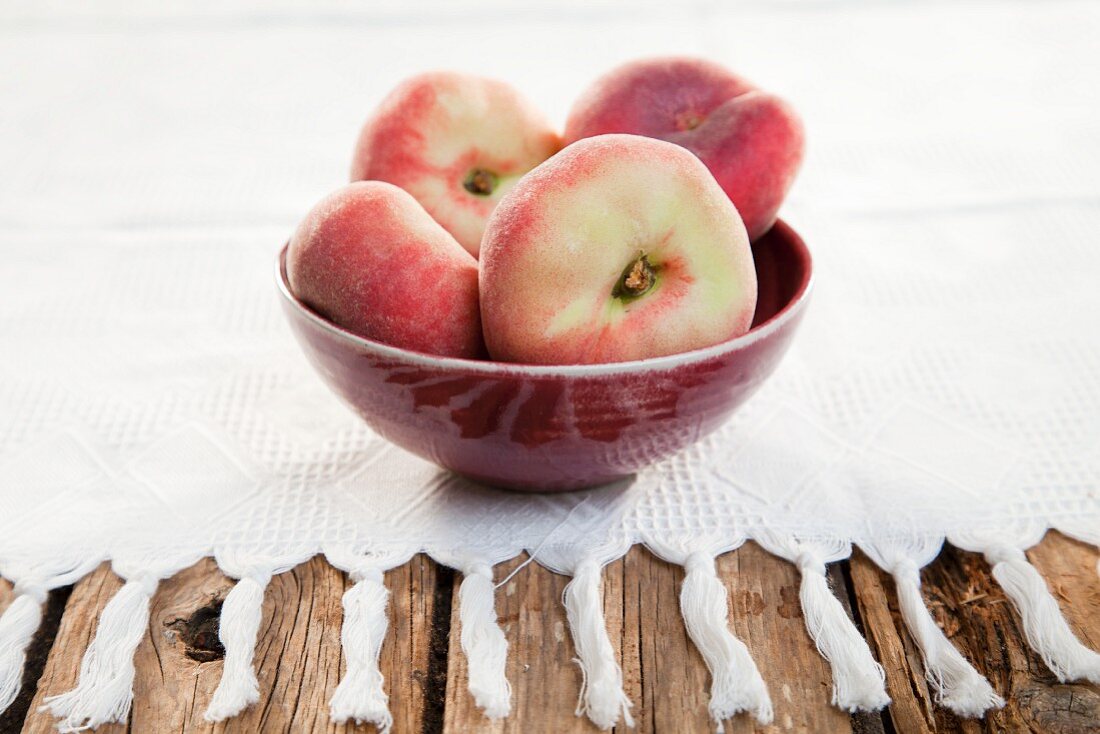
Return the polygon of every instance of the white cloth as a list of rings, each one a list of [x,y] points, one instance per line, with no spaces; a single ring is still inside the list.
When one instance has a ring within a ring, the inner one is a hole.
[[[816,563],[846,557],[855,542],[885,567],[932,561],[945,538],[982,552],[1026,548],[1051,527],[1100,545],[1100,68],[1095,59],[1100,9],[1095,3],[757,3],[738,10],[705,1],[678,9],[666,3],[510,3],[480,0],[472,3],[303,4],[201,3],[175,7],[114,1],[79,9],[40,3],[0,5],[0,457],[0,572],[17,582],[49,588],[106,557],[126,579],[166,576],[204,554],[249,559],[223,569],[250,580],[327,549],[393,566],[421,549],[467,572],[537,548],[536,561],[571,574],[588,558],[605,563],[640,541],[676,563],[697,552],[713,555],[753,538],[812,573]],[[630,57],[671,52],[708,55],[786,97],[805,114],[809,155],[783,215],[805,238],[817,258],[817,289],[795,346],[773,379],[716,435],[630,481],[588,492],[548,496],[515,494],[474,487],[377,438],[327,391],[301,357],[280,313],[273,282],[274,257],[297,219],[323,194],[344,182],[356,129],[385,91],[408,74],[430,67],[460,68],[510,80],[562,122],[571,98],[598,73]],[[808,587],[803,604],[825,604]]]

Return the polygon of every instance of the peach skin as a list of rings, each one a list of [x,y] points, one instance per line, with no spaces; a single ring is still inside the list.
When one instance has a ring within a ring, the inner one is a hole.
[[[390,182],[408,191],[469,252],[477,257],[486,221],[499,201],[521,176],[554,154],[561,146],[561,139],[543,116],[512,87],[500,81],[451,72],[435,72],[418,75],[403,82],[385,98],[376,112],[365,124],[358,139],[351,170],[351,180],[378,180]]]
[[[753,321],[758,286],[748,236],[736,209],[700,160],[679,145],[634,135],[603,135],[576,142],[522,178],[494,211],[486,230],[479,267],[482,317],[487,347],[495,360],[539,364],[579,364],[628,361],[673,354],[710,346],[745,333]]]
[[[692,151],[705,163],[738,210],[753,242],[771,227],[800,166],[804,148],[804,130],[799,117],[787,103],[712,62],[689,58],[658,58],[631,62],[610,71],[589,87],[574,104],[568,116],[565,133],[566,143],[604,133],[627,133],[643,135],[676,143]]]
[[[391,184],[380,182],[356,182],[337,190],[318,203],[302,221],[289,242],[286,260],[287,279],[294,295],[315,312],[359,336],[400,347],[439,356],[475,358],[484,355],[479,313],[477,261],[406,192]]]

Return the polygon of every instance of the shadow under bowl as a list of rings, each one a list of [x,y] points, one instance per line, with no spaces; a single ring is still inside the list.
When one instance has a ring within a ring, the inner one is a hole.
[[[803,240],[781,220],[753,245],[759,295],[752,329],[745,335],[705,349],[638,361],[590,365],[539,366],[440,357],[406,350],[359,337],[331,323],[297,300],[290,291],[285,270],[286,247],[278,254],[277,273],[283,308],[303,351],[327,384],[381,436],[420,456],[481,483],[510,489],[552,491],[591,487],[627,476],[675,453],[717,429],[775,370],[800,323],[812,285],[812,260]]]

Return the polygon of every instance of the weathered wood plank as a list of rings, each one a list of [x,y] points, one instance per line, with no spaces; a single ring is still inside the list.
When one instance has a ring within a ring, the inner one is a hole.
[[[726,582],[732,602],[732,625],[735,632],[747,645],[769,688],[775,709],[775,723],[768,727],[760,727],[743,714],[726,731],[794,732],[802,734],[851,732],[851,721],[848,715],[831,706],[831,673],[827,663],[821,658],[807,632],[799,600],[799,573],[793,565],[766,552],[754,543],[748,543],[736,551],[718,559],[719,576]],[[830,579],[839,597],[844,601],[848,593],[839,574],[831,574]]]
[[[889,576],[878,570],[870,560],[857,549],[850,562],[852,584],[864,622],[866,637],[886,673],[887,688],[892,700],[890,711],[891,722],[899,732],[928,734],[935,727],[932,696],[923,677],[923,668],[918,651],[910,638],[904,634],[896,599]]]
[[[328,718],[328,702],[343,670],[340,651],[341,597],[350,581],[318,557],[273,579],[264,599],[264,619],[256,649],[256,668],[260,681],[261,701],[237,717],[215,727],[201,719],[221,675],[221,657],[217,637],[217,606],[232,585],[209,560],[172,580],[156,598],[151,626],[156,643],[139,654],[139,677],[145,681],[163,680],[134,705],[133,731],[246,732],[351,732],[354,726],[334,725]],[[386,583],[392,594],[390,632],[383,647],[381,662],[399,732],[420,732],[423,711],[423,687],[428,665],[428,626],[422,622],[431,618],[435,570],[426,559],[419,558],[386,575]]]
[[[442,720],[445,666],[439,658],[445,653],[450,625],[450,586],[454,575],[439,567],[425,555],[418,555],[412,561],[385,574],[385,583],[390,592],[391,625],[381,652],[380,666],[386,682],[395,734],[439,731],[442,727]],[[361,731],[370,727],[361,727],[356,731]]]
[[[344,585],[344,576],[320,560],[316,559],[272,579],[266,594],[255,659],[261,694],[260,702],[217,728],[223,731],[326,731],[333,730],[325,715],[326,698],[339,671],[339,601]],[[131,718],[133,731],[177,730],[182,731],[212,731],[216,728],[202,717],[221,676],[223,652],[217,638],[218,612],[234,581],[223,576],[211,559],[207,559],[162,584],[152,603],[149,635],[136,654],[135,702]]]
[[[318,559],[273,579],[267,595],[257,656],[262,702],[240,717],[213,728],[200,718],[222,670],[216,636],[217,608],[231,584],[208,559],[163,584],[153,600],[149,633],[136,655],[135,704],[130,726],[101,727],[100,731],[345,731],[327,721],[327,703],[342,667],[339,651],[340,598],[348,583],[345,576]],[[513,685],[514,713],[504,722],[488,722],[475,707],[467,691],[465,661],[458,644],[457,577],[420,556],[385,577],[391,592],[391,628],[381,655],[397,732],[595,732],[594,726],[573,714],[580,680],[560,598],[567,580],[531,563],[498,591],[497,609],[510,646],[508,675]],[[893,730],[900,732],[1100,732],[1100,693],[1094,685],[1059,685],[1024,643],[1016,616],[980,557],[949,548],[923,575],[925,598],[939,624],[1010,703],[982,722],[962,721],[932,703],[918,653],[901,626],[892,581],[857,551],[851,563],[851,590],[836,565],[829,577],[842,602],[852,590],[868,639],[887,672]],[[620,657],[639,732],[713,731],[705,709],[708,674],[683,627],[677,602],[684,571],[637,548],[604,570],[603,592],[609,633]],[[793,567],[750,544],[718,560],[719,574],[730,592],[732,624],[759,664],[775,702],[776,724],[762,729],[744,715],[726,724],[726,732],[859,732],[883,730],[879,717],[851,718],[828,705],[831,675],[806,634],[798,601],[798,574]],[[53,732],[53,718],[35,711],[44,697],[69,690],[103,606],[121,584],[105,565],[74,588],[23,728],[26,732]],[[1094,549],[1053,533],[1028,554],[1047,580],[1081,638],[1095,647],[1100,643],[1100,589]],[[499,580],[523,561],[518,558],[495,569]],[[7,602],[11,590],[0,586],[0,610]]]
[[[658,559],[639,546],[604,570],[603,593],[609,633],[623,665],[624,687],[633,702],[638,732],[711,732],[714,728],[706,710],[709,677],[703,661],[688,639],[679,610],[678,598],[684,570]],[[513,685],[513,714],[503,722],[489,722],[480,714],[466,690],[466,664],[458,644],[457,621],[450,646],[446,732],[597,732],[596,727],[573,714],[581,681],[560,600],[567,580],[532,563],[506,584],[497,597],[497,609],[510,645],[509,677]],[[718,570],[730,593],[734,629],[749,647],[771,689],[776,708],[776,724],[761,728],[745,715],[727,724],[727,732],[851,732],[850,717],[829,705],[831,676],[806,633],[798,600],[798,575],[794,567],[751,544],[719,559]],[[495,569],[500,579],[518,564],[518,559]]]
[[[55,642],[48,658],[22,729],[25,734],[55,734],[57,721],[51,714],[38,711],[46,697],[66,692],[76,684],[81,658],[96,628],[99,613],[123,583],[112,573],[108,564],[102,564],[97,570],[76,584],[65,609]],[[127,725],[110,725],[97,728],[98,734],[120,734],[130,730]]]
[[[151,602],[149,632],[136,653],[135,699],[131,719],[134,731],[141,731],[141,726],[177,731],[195,731],[210,728],[203,720],[202,704],[209,700],[220,676],[223,651],[217,636],[218,614],[221,604],[234,582],[219,571],[212,559],[205,559],[162,583]],[[265,610],[261,630],[266,631],[271,625],[270,610]]]
[[[262,700],[240,716],[215,726],[201,718],[221,675],[223,652],[216,637],[219,608],[232,584],[209,558],[164,582],[152,600],[149,633],[136,652],[135,700],[129,727],[111,727],[109,731],[270,732],[336,732],[356,730],[351,726],[336,726],[328,720],[328,702],[342,669],[339,634],[342,618],[341,597],[349,581],[319,557],[273,579],[265,596],[263,619],[255,656]],[[422,732],[436,573],[435,565],[420,557],[386,575],[386,583],[391,592],[391,629],[382,650],[381,667],[387,680],[396,732]],[[34,704],[43,696],[68,690],[75,681],[79,662],[104,605],[121,584],[106,566],[76,586]],[[23,730],[38,732],[53,731],[53,718],[32,710]]]
[[[662,732],[673,731],[692,732],[713,731],[714,727],[706,711],[708,674],[700,656],[688,638],[679,607],[679,593],[684,575],[683,569],[659,559],[640,547],[636,547],[624,558],[622,635],[624,652],[623,661],[628,693],[635,705],[633,713],[639,732]]]
[[[535,734],[542,732],[598,732],[587,720],[574,716],[580,682],[580,671],[572,661],[574,654],[560,597],[569,578],[552,573],[531,562],[497,591],[496,600],[498,619],[509,643],[507,674],[512,686],[513,713],[504,720],[491,721],[482,715],[468,691],[467,663],[459,642],[461,626],[458,620],[458,587],[462,580],[461,575],[455,575],[446,695],[444,732],[515,732]],[[621,620],[621,584],[614,580],[621,577],[622,561],[605,568],[605,612],[609,617]],[[524,560],[525,556],[496,566],[495,579],[503,579]],[[612,631],[612,642],[618,641],[618,635]]]
[[[1060,685],[1027,645],[1017,616],[981,556],[947,547],[937,560],[922,571],[922,593],[939,626],[1008,701],[1005,709],[988,714],[983,721],[963,720],[932,703],[917,650],[902,627],[892,580],[858,552],[852,559],[852,576],[859,607],[870,628],[870,640],[887,671],[889,689],[894,701],[890,714],[896,732],[1064,732],[1100,732],[1100,688],[1086,684]],[[1053,532],[1028,555],[1063,603],[1063,611],[1082,639],[1095,646],[1100,638],[1100,583],[1095,573],[1096,551]]]
[[[1063,535],[1056,531],[1050,531],[1042,542],[1028,552],[1029,561],[1042,573],[1055,597],[1059,600],[1063,613],[1081,640],[1096,650],[1100,650],[1100,577],[1097,566],[1098,552],[1096,548]]]

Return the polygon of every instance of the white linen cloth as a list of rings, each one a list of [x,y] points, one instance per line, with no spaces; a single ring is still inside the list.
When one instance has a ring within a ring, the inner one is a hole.
[[[472,693],[489,716],[507,716],[506,642],[493,613],[492,565],[528,549],[539,563],[574,576],[565,600],[585,681],[582,708],[602,728],[630,716],[599,607],[599,568],[638,542],[688,569],[682,596],[684,618],[712,673],[710,711],[718,721],[744,709],[769,721],[772,702],[747,650],[728,630],[725,590],[714,575],[713,557],[751,538],[800,567],[807,626],[834,669],[834,703],[852,710],[887,704],[881,670],[825,583],[824,566],[860,546],[897,579],[903,614],[945,706],[975,716],[1002,701],[937,628],[920,600],[918,568],[932,560],[945,540],[983,553],[1021,614],[1030,640],[1060,678],[1100,681],[1100,656],[1079,644],[1023,550],[1052,528],[1100,545],[1100,67],[1096,62],[1100,6],[1084,2],[987,3],[761,2],[733,9],[719,3],[510,3],[479,0],[471,3],[194,3],[0,4],[0,496],[0,574],[16,583],[17,599],[0,619],[0,705],[12,701],[45,590],[74,582],[105,558],[128,583],[105,609],[75,690],[50,702],[63,728],[126,718],[133,661],[157,582],[207,554],[239,582],[222,608],[225,675],[207,717],[225,719],[257,698],[251,659],[263,590],[270,576],[321,552],[360,582],[344,597],[347,673],[332,703],[333,717],[390,724],[376,653],[387,626],[382,572],[422,550],[465,573],[459,607]],[[794,348],[770,383],[717,434],[628,483],[549,497],[475,487],[381,441],[326,391],[299,353],[278,311],[272,260],[298,218],[323,194],[343,183],[357,127],[382,95],[401,78],[426,68],[458,68],[511,80],[561,122],[570,101],[595,75],[628,58],[663,53],[705,54],[788,98],[805,114],[809,156],[784,213],[816,254],[817,290]]]

